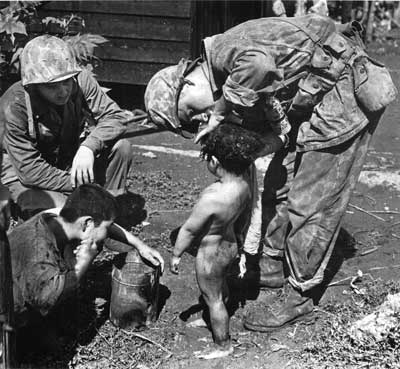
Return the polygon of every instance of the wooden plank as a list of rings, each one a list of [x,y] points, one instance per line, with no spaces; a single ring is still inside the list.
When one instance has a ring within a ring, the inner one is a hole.
[[[136,15],[159,16],[166,16],[184,18],[189,18],[190,14],[191,0],[173,0],[155,1],[151,0],[143,1],[131,0],[129,1],[52,1],[45,4],[40,9],[63,11],[70,12],[99,13],[114,14]]]
[[[168,64],[135,63],[114,61],[104,61],[93,70],[100,82],[110,82],[128,84],[132,84],[145,85],[156,72],[170,65]]]
[[[142,17],[138,16],[106,14],[91,14],[85,17],[85,14],[75,13],[84,17],[86,26],[84,32],[89,33],[101,34],[105,37],[129,38],[174,41],[183,41],[188,42],[190,39],[190,20],[186,19],[172,18]],[[48,11],[45,15],[54,17],[65,15],[65,13],[54,11]]]
[[[103,60],[113,60],[133,62],[144,62],[165,63],[169,63],[173,64],[179,62],[180,59],[185,57],[190,58],[190,44],[186,42],[151,41],[147,40],[117,39],[109,39],[109,42],[108,42],[95,49],[95,55]]]

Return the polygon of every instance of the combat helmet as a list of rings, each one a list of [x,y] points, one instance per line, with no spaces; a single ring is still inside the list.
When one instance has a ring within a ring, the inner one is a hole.
[[[76,61],[68,44],[58,37],[47,35],[42,35],[30,40],[25,46],[20,56],[22,85],[24,86],[32,84],[60,82],[78,74],[81,70]]]
[[[188,123],[181,124],[178,114],[178,104],[180,94],[185,84],[192,83],[185,78],[189,73],[193,71],[200,61],[200,58],[193,61],[182,59],[179,64],[167,67],[159,71],[152,77],[147,86],[144,97],[146,109],[149,121],[164,129],[172,131],[181,135],[186,138],[193,137],[193,134],[197,133],[197,128]]]

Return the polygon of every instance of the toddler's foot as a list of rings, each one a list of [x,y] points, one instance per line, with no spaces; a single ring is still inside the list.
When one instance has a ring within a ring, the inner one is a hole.
[[[195,320],[187,323],[186,326],[192,328],[202,328],[207,327],[207,325],[205,321],[201,318],[199,318]]]
[[[197,358],[208,360],[213,359],[219,358],[226,357],[232,354],[234,350],[232,346],[230,345],[224,347],[222,346],[214,345],[213,347],[205,349],[205,350],[198,352],[194,353]]]

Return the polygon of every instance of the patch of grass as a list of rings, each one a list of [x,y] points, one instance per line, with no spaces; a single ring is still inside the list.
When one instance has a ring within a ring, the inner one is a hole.
[[[354,341],[350,336],[348,330],[352,323],[375,310],[385,299],[388,294],[394,294],[400,292],[400,283],[393,281],[384,282],[378,279],[365,284],[366,293],[352,296],[350,300],[343,302],[338,302],[334,299],[321,306],[320,312],[323,316],[316,324],[314,333],[308,340],[302,349],[294,354],[296,365],[290,367],[303,369],[310,368],[400,368],[400,324],[393,330],[387,339],[380,342],[371,339],[365,342]]]

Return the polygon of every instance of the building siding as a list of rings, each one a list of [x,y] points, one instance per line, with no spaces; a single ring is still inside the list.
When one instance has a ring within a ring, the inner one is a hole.
[[[85,32],[102,35],[110,41],[96,49],[95,54],[100,60],[94,70],[99,81],[146,85],[152,75],[160,69],[178,62],[183,57],[189,57],[191,50],[192,26],[192,2],[188,0],[166,0],[162,1],[142,0],[133,0],[129,1],[49,1],[40,8],[41,15],[52,17],[74,14],[81,16],[85,21]]]

